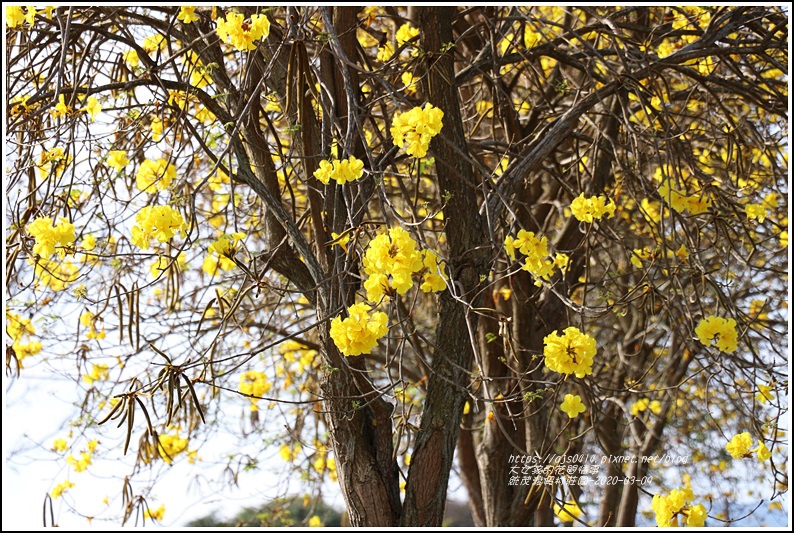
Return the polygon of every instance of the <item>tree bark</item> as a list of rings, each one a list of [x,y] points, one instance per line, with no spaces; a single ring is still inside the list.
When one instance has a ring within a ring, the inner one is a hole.
[[[439,320],[424,411],[409,471],[401,526],[440,526],[443,519],[449,474],[459,433],[473,353],[472,338],[476,329],[476,317],[468,313],[468,305],[477,306],[480,277],[488,272],[488,253],[480,248],[487,242],[482,222],[478,212],[474,170],[467,158],[460,156],[468,153],[460,110],[460,103],[454,81],[453,55],[449,50],[440,52],[447,43],[453,43],[452,22],[456,7],[421,7],[416,11],[427,61],[424,89],[431,103],[444,112],[442,132],[431,141],[440,188],[449,199],[444,208],[449,255],[450,289],[440,295]]]

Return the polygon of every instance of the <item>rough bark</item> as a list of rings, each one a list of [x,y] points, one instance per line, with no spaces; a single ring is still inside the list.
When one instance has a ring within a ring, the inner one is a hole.
[[[439,526],[443,518],[449,476],[459,432],[473,352],[471,331],[476,331],[476,318],[468,313],[467,303],[476,306],[480,275],[487,273],[487,254],[481,247],[487,242],[478,210],[474,171],[468,160],[460,155],[467,152],[458,96],[454,81],[453,55],[450,51],[441,52],[443,44],[453,43],[452,22],[456,9],[452,7],[421,7],[417,11],[423,46],[427,54],[424,90],[432,104],[444,112],[442,133],[431,141],[440,188],[449,198],[444,210],[449,256],[450,284],[462,303],[445,291],[440,297],[439,320],[425,407],[409,471],[401,526]]]

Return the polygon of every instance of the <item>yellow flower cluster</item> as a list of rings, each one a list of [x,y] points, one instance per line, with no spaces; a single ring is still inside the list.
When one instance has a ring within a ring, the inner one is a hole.
[[[106,337],[104,328],[98,332],[96,331],[95,326],[97,319],[94,313],[86,310],[81,314],[80,321],[81,325],[89,328],[89,332],[85,335],[90,339],[102,339]],[[103,366],[105,370],[105,377],[107,374],[107,365],[94,365],[94,367]],[[88,376],[84,376],[84,379],[90,384],[94,379],[89,380]],[[103,378],[107,380],[107,377]]]
[[[287,362],[298,364],[300,370],[311,368],[315,359],[318,354],[317,350],[311,349],[299,342],[291,339],[289,339],[282,344],[279,351],[284,357]]]
[[[726,319],[714,316],[710,316],[701,320],[695,330],[695,332],[700,342],[706,346],[710,346],[716,340],[715,345],[721,352],[730,353],[736,350],[738,346],[738,334],[736,328],[736,321],[731,318]]]
[[[328,471],[328,475],[331,481],[337,481],[338,477],[336,469],[336,463],[334,458],[327,457],[327,451],[323,445],[317,441],[315,441],[315,446],[318,450],[317,455],[318,455],[313,464],[314,470],[319,474],[324,475],[324,473]]]
[[[419,35],[419,30],[415,28],[409,23],[404,23],[397,31],[395,34],[396,41],[398,46],[401,46],[415,37]]]
[[[292,446],[283,443],[279,450],[279,454],[284,461],[290,462],[294,462],[299,456],[302,450],[301,444],[296,444]]]
[[[421,158],[426,155],[430,140],[442,130],[443,111],[428,103],[423,108],[415,107],[406,112],[396,114],[392,123],[391,132],[396,146],[405,148],[406,153],[416,158]]]
[[[578,328],[572,326],[565,329],[562,336],[558,335],[556,330],[551,333],[544,338],[544,351],[545,365],[552,371],[568,375],[575,374],[579,379],[592,373],[593,358],[597,351],[595,339],[581,332]]]
[[[56,260],[44,260],[34,261],[28,258],[28,263],[34,267],[34,272],[38,283],[42,283],[50,289],[57,292],[63,290],[79,277],[79,269],[69,260],[60,261]]]
[[[340,185],[360,179],[363,175],[363,169],[364,163],[352,155],[347,160],[324,160],[320,162],[319,167],[313,174],[320,182],[327,185],[331,179],[335,180]]]
[[[21,361],[26,357],[39,353],[42,348],[41,342],[34,340],[24,341],[35,335],[36,331],[29,318],[24,318],[19,315],[10,312],[6,309],[6,332],[13,342],[12,349],[21,367]]]
[[[75,472],[82,472],[86,470],[88,466],[92,465],[92,450],[88,451],[82,451],[78,460],[71,454],[66,457],[66,462],[73,468]]]
[[[251,411],[259,411],[258,405],[259,399],[265,395],[271,390],[272,386],[263,372],[259,371],[250,370],[243,373],[240,377],[240,383],[238,389],[240,393],[248,395],[251,403],[250,407]]]
[[[71,488],[75,487],[75,484],[67,480],[55,486],[50,493],[51,497],[55,499],[59,498],[62,494]]]
[[[219,269],[226,271],[234,269],[236,265],[232,257],[240,247],[241,241],[246,235],[241,232],[237,232],[233,234],[224,234],[211,244],[208,248],[209,255],[205,258],[201,269],[210,276],[216,275]]]
[[[190,84],[197,88],[203,88],[209,85],[213,82],[211,76],[211,69],[205,66],[198,55],[191,50],[188,50],[184,57],[184,60],[190,74]],[[169,104],[171,99],[170,96],[172,92],[185,93],[182,91],[169,91]],[[185,106],[179,106],[184,110]]]
[[[189,93],[179,90],[171,90],[169,94],[168,104],[174,106],[187,113],[191,113],[197,120],[203,123],[208,123],[215,120],[215,115],[201,103],[199,99],[193,93]],[[191,85],[201,88],[213,82],[209,76],[209,70],[201,65],[199,60],[199,66],[190,65],[191,73]],[[163,132],[163,125],[159,118],[154,117],[152,123],[152,130],[159,137],[154,139],[158,141]],[[155,118],[157,123],[155,132]]]
[[[654,495],[652,501],[652,509],[655,513],[657,525],[661,527],[679,526],[678,517],[681,516],[685,521],[685,525],[691,527],[703,527],[707,516],[707,509],[701,504],[693,506],[689,504],[694,498],[694,494],[690,487],[685,487],[681,489],[674,489],[667,495]]]
[[[136,173],[136,185],[141,191],[145,191],[154,184],[158,190],[163,190],[167,189],[171,182],[176,176],[176,168],[174,164],[170,164],[164,159],[160,158],[155,161],[147,159],[141,165]]]
[[[560,521],[564,523],[574,522],[574,520],[581,517],[582,512],[576,501],[570,499],[561,506],[555,503],[553,509],[555,514]]]
[[[750,457],[752,452],[756,452],[758,461],[762,462],[768,460],[772,454],[764,442],[759,439],[758,444],[756,448],[752,448],[753,440],[749,432],[743,432],[732,437],[726,446],[726,451],[735,459]]]
[[[63,148],[55,147],[50,150],[44,150],[40,155],[40,161],[37,166],[41,178],[45,179],[49,177],[51,170],[56,178],[60,177],[65,169],[70,164],[72,160],[71,156],[65,154]]]
[[[208,250],[209,253],[214,253],[220,256],[233,256],[238,249],[242,239],[246,236],[244,232],[237,232],[232,234],[223,234],[215,241],[209,245]]]
[[[121,172],[131,161],[127,158],[127,152],[124,150],[112,150],[108,152],[108,156],[106,160],[106,164],[111,167],[115,169],[117,172]]]
[[[380,338],[387,334],[388,330],[387,324],[388,318],[384,312],[375,312],[370,316],[369,307],[364,303],[357,303],[348,308],[348,317],[344,319],[337,317],[332,320],[330,330],[330,335],[338,349],[346,356],[353,356],[371,353]]]
[[[255,41],[268,38],[270,29],[270,22],[266,15],[260,14],[255,14],[251,16],[251,23],[245,22],[245,16],[239,13],[231,12],[224,18],[219,18],[217,22],[217,33],[221,40],[231,45],[239,51],[247,51],[256,49]]]
[[[107,365],[103,364],[92,364],[91,371],[87,374],[83,375],[83,379],[86,383],[90,385],[97,381],[105,381],[109,379],[109,369]],[[104,329],[100,332],[101,336],[93,337],[95,338],[104,338],[105,333]]]
[[[566,394],[560,408],[571,419],[578,417],[579,414],[586,412],[586,407],[583,403],[579,395]]]
[[[642,412],[649,410],[656,415],[660,414],[662,409],[661,404],[658,400],[651,400],[647,398],[641,398],[631,405],[630,411],[633,416],[638,416]]]
[[[37,11],[34,6],[27,6],[24,13],[22,6],[6,6],[6,28],[15,28],[23,26],[23,22],[31,26],[33,25]],[[53,6],[48,6],[47,8],[48,18],[51,18]]]
[[[423,256],[423,262],[424,268],[423,281],[419,288],[425,293],[442,291],[446,289],[446,281],[448,277],[441,266],[439,257],[430,249],[424,251]]]
[[[132,244],[148,251],[151,238],[155,238],[160,242],[165,242],[174,237],[176,232],[180,231],[183,238],[185,235],[186,225],[182,216],[179,211],[169,206],[148,206],[141,209],[136,216],[136,225],[132,227]]]
[[[32,251],[43,259],[47,259],[53,255],[56,251],[56,246],[60,246],[57,250],[59,257],[63,258],[68,248],[73,246],[75,238],[75,227],[65,217],[60,217],[58,223],[54,225],[51,217],[39,217],[26,226],[28,233],[35,238],[35,242]]]
[[[196,6],[181,6],[179,14],[177,15],[177,19],[186,24],[189,24],[197,20],[198,20],[198,16],[195,14]]]
[[[175,430],[173,434],[158,434],[158,449],[160,457],[168,464],[171,464],[176,457],[181,453],[187,451],[188,445],[188,438],[181,438]]]
[[[147,507],[147,508],[144,514],[144,519],[158,520],[158,521],[163,519],[165,508],[164,504],[161,504],[158,508],[153,510]]]
[[[505,250],[514,261],[516,257],[516,250],[526,256],[525,262],[522,269],[531,273],[537,280],[536,285],[540,286],[540,279],[548,281],[553,272],[553,268],[556,262],[552,262],[549,258],[548,241],[546,237],[538,238],[534,232],[529,232],[523,229],[518,232],[516,239],[509,235],[505,239]],[[560,263],[567,267],[567,262],[562,257]]]
[[[600,219],[605,215],[609,218],[613,218],[616,206],[614,202],[602,195],[585,198],[584,193],[582,193],[574,199],[570,206],[571,212],[576,219],[582,222],[591,223],[596,219]]]
[[[422,269],[424,264],[422,254],[417,248],[417,244],[407,231],[398,226],[390,229],[388,233],[381,234],[370,241],[362,262],[365,272],[368,276],[364,283],[364,287],[367,292],[367,299],[372,302],[379,302],[383,297],[394,293],[405,294],[413,285],[412,275]]]
[[[676,212],[681,213],[688,210],[691,215],[699,214],[707,211],[711,204],[711,199],[704,193],[698,193],[691,195],[687,195],[684,193],[670,188],[669,182],[665,182],[659,187],[658,192],[664,201],[668,203]]]

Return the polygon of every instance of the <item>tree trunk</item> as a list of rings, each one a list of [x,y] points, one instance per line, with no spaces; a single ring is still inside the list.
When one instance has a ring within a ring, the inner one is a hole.
[[[442,132],[431,141],[440,188],[449,199],[444,208],[449,256],[450,289],[440,294],[439,320],[425,407],[409,471],[401,526],[440,526],[443,518],[448,482],[465,401],[477,322],[475,314],[469,314],[468,305],[477,306],[480,277],[488,272],[488,252],[480,248],[487,242],[478,209],[474,172],[469,160],[460,155],[468,152],[454,79],[453,56],[451,51],[440,52],[446,43],[453,43],[452,22],[456,8],[446,7],[420,7],[417,11],[424,49],[427,54],[427,72],[424,89],[431,103],[444,112]],[[452,290],[463,302],[453,297]]]

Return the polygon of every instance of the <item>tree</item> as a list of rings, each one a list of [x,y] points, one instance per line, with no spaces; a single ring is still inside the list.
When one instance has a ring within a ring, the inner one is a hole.
[[[788,413],[786,348],[788,252],[788,13],[773,7],[422,7],[197,7],[7,9],[7,115],[7,369],[17,380],[38,369],[68,375],[82,386],[81,411],[73,423],[90,445],[93,434],[122,440],[101,453],[136,455],[124,486],[124,521],[143,508],[146,493],[134,494],[128,479],[155,466],[196,459],[201,441],[215,432],[255,433],[314,482],[337,476],[353,526],[440,525],[455,460],[477,525],[550,525],[556,520],[627,526],[651,508],[660,525],[737,519],[719,515],[696,483],[702,477],[762,476],[773,501],[786,491],[786,437],[778,421]],[[80,438],[54,444],[76,471],[89,467],[95,446],[76,458]],[[255,467],[259,458],[231,454],[229,468]],[[251,410],[243,430],[228,423],[230,410]],[[276,412],[287,431],[272,437]]]

